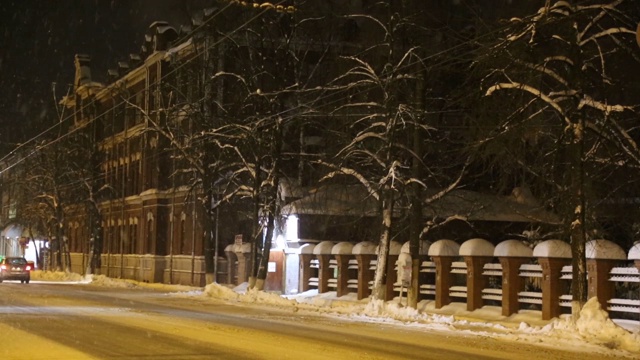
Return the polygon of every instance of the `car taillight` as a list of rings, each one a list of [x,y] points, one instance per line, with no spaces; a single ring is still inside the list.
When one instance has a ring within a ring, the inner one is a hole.
[[[30,271],[31,270],[31,266],[29,265],[28,264],[25,268],[25,271]]]

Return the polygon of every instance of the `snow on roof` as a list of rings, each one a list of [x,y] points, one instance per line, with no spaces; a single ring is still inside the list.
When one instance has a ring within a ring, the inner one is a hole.
[[[368,241],[364,241],[357,244],[353,247],[352,252],[354,255],[357,254],[376,254],[376,245]]]
[[[485,239],[477,238],[466,240],[460,247],[459,250],[459,255],[464,256],[489,256],[493,257],[494,255],[495,246]]]
[[[536,245],[533,251],[533,256],[536,257],[563,258],[572,258],[571,249],[569,244],[561,240],[546,240]]]
[[[430,247],[428,251],[428,256],[458,256],[459,254],[460,245],[455,242],[455,241],[447,239],[442,239],[433,243]]]
[[[230,244],[224,250],[228,260],[231,261],[236,261],[238,257],[237,256],[236,252],[234,250],[234,244]]]
[[[585,250],[587,259],[611,259],[620,260],[627,259],[627,256],[622,248],[618,245],[608,240],[599,239],[597,240],[592,240],[586,243],[586,248]]]
[[[313,250],[313,254],[317,255],[326,254],[331,254],[331,250],[335,244],[331,241],[323,241],[318,244],[317,244]]]
[[[316,245],[315,244],[311,244],[307,243],[309,244],[305,244],[300,247],[300,254],[313,254],[314,249]]]
[[[640,242],[636,242],[630,250],[629,249],[628,258],[630,260],[640,260]]]
[[[419,255],[428,255],[428,251],[430,246],[431,246],[431,242],[426,240],[421,240],[419,243]],[[401,253],[405,253],[409,254],[410,252],[410,241],[408,241],[403,244],[401,249]]]
[[[513,196],[501,196],[460,189],[456,189],[430,203],[425,203],[423,214],[428,217],[438,216],[440,217],[459,216],[471,221],[497,221],[559,223],[558,217],[539,206],[532,205],[530,201],[526,203]],[[283,214],[298,214],[348,216],[378,216],[378,202],[361,186],[343,186],[331,185],[318,188],[307,196],[285,205],[282,210]],[[430,189],[425,196],[429,197],[438,193],[440,189]],[[400,214],[394,211],[394,216]]]
[[[164,26],[158,26],[157,28],[157,32],[158,34],[162,34],[168,31],[174,31],[175,33],[175,29],[173,27],[166,25]]]
[[[164,58],[165,60],[169,59],[176,54],[193,45],[192,42],[193,44],[192,38],[189,38],[187,41],[183,42],[176,46],[171,48],[165,53]]]
[[[529,246],[525,245],[522,241],[518,240],[507,240],[502,242],[497,245],[494,251],[494,256],[499,257],[531,257],[533,254],[533,250]]]
[[[513,196],[501,196],[494,194],[482,193],[469,190],[457,189],[448,193],[437,200],[431,203],[424,205],[423,210],[425,216],[460,216],[465,218],[470,221],[496,221],[519,222],[536,222],[556,224],[560,222],[559,218],[553,213],[547,211],[541,206],[532,205],[531,201],[525,203]],[[438,189],[432,189],[426,196],[430,196],[432,192],[437,194]]]
[[[282,208],[282,214],[289,214],[328,215],[337,216],[376,216],[378,212],[377,209],[377,203],[373,197],[367,193],[362,187],[356,186],[325,186],[315,190],[307,196],[289,203]]]
[[[340,242],[332,247],[331,252],[331,254],[336,255],[352,254],[353,244],[352,244],[348,242]]]

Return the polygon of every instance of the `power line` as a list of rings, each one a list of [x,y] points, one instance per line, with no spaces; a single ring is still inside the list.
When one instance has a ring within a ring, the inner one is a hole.
[[[193,57],[173,68],[168,73],[163,75],[152,83],[149,88],[160,84],[162,80],[175,73],[196,59],[203,55],[209,50],[218,45],[225,39],[230,37],[263,15],[268,10],[264,9],[240,26],[205,48],[206,51],[200,52]],[[492,32],[484,34],[480,37],[468,40],[452,47],[444,49],[439,52],[409,63],[405,65],[405,69],[411,67],[419,63],[435,58],[440,57],[464,47],[484,37],[490,36],[509,28],[506,24],[503,28],[498,28]],[[80,130],[97,120],[102,118],[122,105],[126,105],[128,101],[124,100],[112,106],[89,121],[75,128],[71,131],[47,143],[42,145],[28,155],[30,156],[35,152],[52,145]],[[264,119],[280,117],[284,116],[284,120],[290,120],[300,116],[304,117],[306,115],[295,114],[294,112],[319,101],[330,97],[334,97],[347,89],[340,91],[335,91],[328,95],[322,96],[311,101],[266,117]],[[33,142],[59,126],[73,117],[72,114],[55,125],[44,131],[40,134],[16,148],[9,154],[0,160],[0,162],[5,161],[17,151],[28,143]],[[229,7],[230,3],[206,21],[195,30],[192,34],[202,28]],[[25,159],[22,158],[7,167],[0,172],[1,173],[17,165]],[[97,102],[97,99],[93,99],[89,104],[83,104],[80,110],[81,111]],[[323,103],[323,106],[330,105],[344,100],[347,97],[343,97],[328,103]],[[133,93],[130,97],[149,90],[146,88]],[[448,61],[443,59],[443,62],[438,64],[431,64],[430,69],[434,68]],[[426,69],[422,69],[415,72],[421,72],[426,71]],[[359,92],[362,93],[370,90],[364,89]],[[468,54],[474,51],[473,49],[465,54]],[[292,115],[286,116],[289,112]]]
[[[68,121],[73,118],[75,114],[66,117],[34,137],[21,144],[7,155],[0,159],[0,163],[5,161],[16,152],[23,147],[33,142],[57,128],[64,122]],[[123,100],[100,114],[94,117],[94,119],[80,127],[76,128],[70,132],[59,137],[40,147],[42,149],[48,146],[52,145],[68,136],[120,106],[127,102]],[[159,79],[155,80],[149,87],[157,86],[161,80],[171,75],[190,62],[202,55],[198,54],[179,66],[172,69],[169,73],[165,74]],[[232,31],[227,36],[234,34],[242,29],[257,19],[266,12],[272,10],[265,8],[260,11],[253,17]],[[230,7],[233,6],[233,2],[229,2],[226,6],[204,22],[192,32],[194,33],[203,28]],[[95,104],[98,100],[94,99],[88,104],[83,104],[80,110],[81,111]],[[206,48],[209,50],[220,43],[223,40],[219,40]],[[0,174],[16,165],[13,164],[0,171]],[[147,90],[145,89],[132,94],[136,95]],[[280,4],[286,0],[283,0],[278,3]],[[17,163],[22,162],[19,159]]]

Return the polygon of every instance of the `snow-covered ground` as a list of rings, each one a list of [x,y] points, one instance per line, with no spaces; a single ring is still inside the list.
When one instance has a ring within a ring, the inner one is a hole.
[[[636,358],[640,358],[640,321],[612,321],[594,298],[588,301],[581,312],[580,318],[576,322],[569,315],[543,322],[539,311],[523,310],[509,317],[502,316],[499,307],[486,306],[473,312],[466,311],[465,304],[455,303],[436,310],[433,301],[421,301],[417,310],[404,306],[406,299],[397,298],[388,302],[358,301],[353,293],[337,299],[335,292],[319,294],[314,290],[293,296],[284,296],[247,289],[247,285],[243,284],[234,288],[218,284],[211,284],[203,288],[178,285],[154,284],[108,278],[101,275],[84,277],[77,274],[33,271],[32,281],[75,283],[82,285],[110,287],[149,288],[167,292],[172,296],[205,298],[253,305],[277,307],[338,317],[354,321],[380,322],[445,331],[459,331],[480,336],[490,336],[512,341],[534,343],[543,346],[570,349]]]

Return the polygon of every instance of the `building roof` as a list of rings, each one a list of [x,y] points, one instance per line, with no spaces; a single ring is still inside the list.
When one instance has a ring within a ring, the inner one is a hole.
[[[512,196],[501,196],[460,189],[456,189],[431,202],[425,201],[423,213],[426,218],[456,216],[469,221],[533,222],[555,224],[560,222],[559,216],[545,210],[539,205],[532,202],[523,202]],[[294,201],[283,207],[283,214],[331,215],[336,216],[374,216],[378,215],[377,206],[378,202],[360,186],[336,186],[332,185],[319,188],[302,198]],[[427,191],[427,198],[436,194],[437,190]]]

